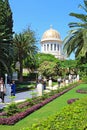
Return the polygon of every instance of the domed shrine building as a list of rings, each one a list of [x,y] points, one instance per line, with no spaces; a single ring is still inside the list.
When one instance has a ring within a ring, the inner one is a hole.
[[[41,40],[41,53],[50,54],[54,55],[55,57],[62,60],[63,59],[65,59],[63,54],[62,47],[62,42],[59,32],[54,29],[51,27],[50,28],[50,29],[44,32]]]

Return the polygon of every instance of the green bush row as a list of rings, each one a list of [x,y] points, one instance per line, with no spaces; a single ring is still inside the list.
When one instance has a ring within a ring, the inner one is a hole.
[[[6,108],[1,111],[4,112],[5,112],[7,116],[8,117],[20,112],[24,111],[36,104],[37,104],[45,100],[46,99],[48,99],[53,96],[61,92],[62,92],[67,89],[71,87],[71,84],[68,86],[66,86],[57,90],[53,90],[48,93],[43,93],[43,96],[39,97],[35,95],[38,93],[32,91],[31,96],[32,94],[32,98],[30,99],[31,98],[25,99],[27,100],[22,103],[21,102],[19,103],[15,103],[14,100],[15,96],[11,96],[10,98],[12,101],[12,103],[8,105],[6,106],[8,107],[4,107]],[[74,86],[78,83],[73,83],[75,84],[72,84]]]
[[[87,130],[87,97],[82,99],[81,99],[77,101],[72,104],[65,107],[64,106],[64,110],[63,108],[60,113],[55,113],[57,114],[53,115],[47,119],[42,122],[37,123],[39,124],[33,124],[30,128],[26,127],[28,128],[24,128],[21,130]]]
[[[84,76],[82,79],[83,82],[87,83],[87,76]]]

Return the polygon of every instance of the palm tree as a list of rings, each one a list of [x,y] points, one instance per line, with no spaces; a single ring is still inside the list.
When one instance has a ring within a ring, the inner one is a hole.
[[[15,53],[16,57],[20,64],[20,68],[19,73],[20,77],[19,78],[20,81],[23,81],[23,75],[22,77],[23,69],[23,61],[26,59],[28,59],[28,57],[33,57],[36,52],[37,52],[37,48],[35,44],[36,44],[36,40],[34,32],[28,28],[27,30],[22,33],[16,34],[15,35],[13,41],[15,49]]]
[[[65,52],[67,55],[67,56],[71,56],[70,55],[73,51],[75,54],[76,59],[78,56],[83,57],[81,56],[86,56],[86,60],[87,58],[87,0],[84,0],[84,7],[83,5],[79,5],[79,7],[83,9],[85,13],[84,14],[70,13],[70,16],[72,16],[76,18],[82,22],[73,22],[69,23],[69,27],[74,29],[70,30],[68,35],[64,40],[64,48],[63,48]]]

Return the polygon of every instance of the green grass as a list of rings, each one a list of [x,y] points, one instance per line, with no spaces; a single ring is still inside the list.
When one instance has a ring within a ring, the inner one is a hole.
[[[87,87],[83,87],[85,88],[81,87],[80,89],[87,92]]]
[[[3,130],[20,130],[22,128],[27,127],[36,122],[38,122],[46,118],[51,115],[55,114],[55,113],[60,111],[64,106],[68,105],[67,102],[68,99],[73,98],[81,98],[87,96],[86,94],[84,94],[76,93],[76,90],[82,88],[86,88],[87,86],[87,84],[82,84],[77,87],[71,90],[63,95],[59,97],[53,101],[49,103],[40,109],[28,116],[14,125],[13,126],[1,125],[0,124],[0,129]]]

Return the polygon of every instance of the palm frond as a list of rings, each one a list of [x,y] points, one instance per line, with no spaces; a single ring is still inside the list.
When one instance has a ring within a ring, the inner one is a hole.
[[[84,22],[86,22],[87,20],[87,15],[83,14],[71,13],[69,15],[77,18]]]

